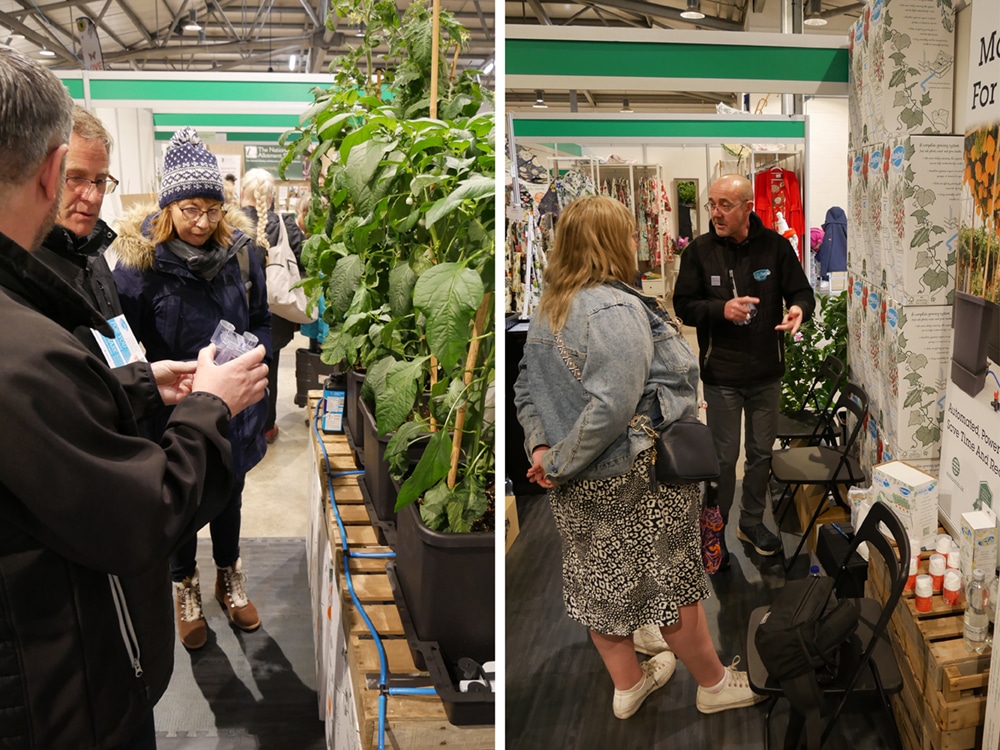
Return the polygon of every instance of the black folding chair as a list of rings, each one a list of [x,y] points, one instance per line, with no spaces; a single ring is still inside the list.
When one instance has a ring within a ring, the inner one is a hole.
[[[805,441],[805,445],[815,445],[823,443],[832,444],[836,437],[828,432],[830,409],[845,377],[845,364],[832,353],[821,364],[798,409],[780,412],[778,419],[777,438],[782,448],[787,448],[794,441]]]
[[[846,499],[840,496],[840,487],[854,485],[864,482],[865,476],[856,457],[851,454],[866,417],[869,400],[865,391],[855,384],[847,383],[841,390],[841,394],[828,415],[825,426],[819,429],[835,437],[837,443],[830,445],[817,445],[780,449],[774,452],[771,462],[772,479],[786,485],[775,507],[776,511],[784,506],[780,513],[776,513],[779,526],[793,503],[796,489],[803,485],[822,485],[824,490],[808,523],[802,530],[802,536],[792,556],[786,563],[787,570],[800,552],[812,527],[830,500],[847,508]],[[845,428],[842,435],[838,425],[842,420]]]
[[[904,589],[909,571],[910,544],[908,535],[897,515],[885,504],[875,502],[855,536],[836,574],[835,587],[849,574],[847,567],[853,553],[862,542],[867,542],[869,554],[881,554],[889,573],[887,598],[884,604],[873,598],[853,598],[860,611],[857,632],[841,648],[838,673],[831,683],[820,686],[825,706],[832,699],[837,700],[836,708],[823,723],[820,745],[827,741],[850,696],[875,698],[893,732],[893,742],[898,749],[902,747],[888,697],[902,689],[902,678],[887,633],[887,626]],[[756,693],[770,696],[765,717],[764,749],[768,749],[770,741],[770,719],[778,700],[783,694],[779,682],[769,675],[756,648],[756,631],[769,607],[764,605],[751,612],[747,644],[748,678],[751,689]],[[804,725],[803,716],[793,713],[785,746],[794,748],[799,741]],[[880,523],[887,527],[895,546],[880,530]],[[876,701],[870,700],[860,705],[874,708]]]

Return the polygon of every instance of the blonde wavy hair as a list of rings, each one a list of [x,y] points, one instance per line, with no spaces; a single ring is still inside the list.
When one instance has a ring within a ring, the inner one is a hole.
[[[637,269],[633,237],[636,229],[634,216],[622,203],[607,196],[598,195],[579,198],[562,210],[557,222],[554,246],[548,255],[548,262],[543,274],[539,314],[547,318],[550,329],[557,333],[564,327],[574,295],[583,288],[615,280],[632,286]]]
[[[274,177],[266,169],[254,168],[245,173],[241,187],[241,205],[255,207],[257,214],[256,241],[258,245],[266,250],[271,248],[266,235],[267,214],[274,202],[276,191]]]

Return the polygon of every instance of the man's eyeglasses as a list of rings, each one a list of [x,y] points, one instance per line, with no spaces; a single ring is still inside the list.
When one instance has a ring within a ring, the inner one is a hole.
[[[724,214],[728,214],[738,207],[746,203],[747,199],[734,204],[732,204],[725,202],[717,204],[711,201],[707,202],[704,206],[705,210],[711,213],[717,210]]]
[[[109,194],[113,193],[119,184],[119,181],[110,176],[96,180],[91,180],[84,177],[72,176],[68,176],[65,180],[67,186],[74,192],[82,196],[86,196],[92,188],[95,188],[99,194]]]
[[[181,212],[188,221],[192,223],[197,223],[203,215],[207,217],[209,223],[214,224],[218,223],[222,217],[222,211],[218,208],[212,208],[207,210],[203,210],[193,206],[179,207]]]

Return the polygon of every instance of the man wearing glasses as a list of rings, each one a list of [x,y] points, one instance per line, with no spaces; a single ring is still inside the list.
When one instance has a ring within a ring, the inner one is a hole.
[[[59,202],[54,226],[35,255],[79,291],[107,320],[122,313],[111,271],[103,254],[116,237],[115,232],[99,218],[105,195],[114,192],[119,182],[108,174],[112,138],[99,119],[79,106],[74,106],[73,127],[66,159],[66,179]],[[89,329],[83,329],[76,334],[88,348],[95,351],[96,341]]]
[[[684,252],[674,292],[674,311],[686,324],[696,326],[700,353],[700,368],[707,408],[707,422],[712,432],[721,472],[717,487],[710,484],[709,493],[717,492],[722,518],[727,521],[734,499],[742,416],[745,433],[745,460],[737,538],[751,544],[760,556],[773,556],[781,549],[781,541],[764,523],[772,450],[775,441],[784,364],[784,333],[794,335],[812,313],[816,302],[810,284],[789,241],[765,226],[753,211],[753,188],[749,181],[741,175],[725,175],[711,185],[706,209],[711,219],[709,232],[696,238]],[[730,560],[723,536],[721,571],[729,566]]]

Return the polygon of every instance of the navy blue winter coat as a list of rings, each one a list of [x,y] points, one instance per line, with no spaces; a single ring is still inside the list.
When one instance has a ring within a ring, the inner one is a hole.
[[[828,210],[823,224],[824,238],[817,252],[817,258],[820,268],[820,277],[826,281],[830,272],[847,271],[847,221],[844,209],[834,206]]]
[[[248,263],[250,289],[244,288],[239,262],[235,256],[229,259],[211,282],[193,274],[184,262],[163,245],[155,245],[148,236],[150,218],[157,208],[145,205],[125,215],[117,226],[119,235],[114,245],[120,259],[113,272],[124,314],[151,361],[162,359],[193,360],[208,343],[221,318],[230,321],[240,333],[251,331],[267,349],[265,361],[270,365],[272,353],[270,322],[264,273],[255,259]],[[264,429],[268,402],[265,398],[235,416],[230,423],[229,435],[232,446],[234,475],[243,476],[260,461],[266,450]],[[171,410],[166,408],[155,420],[154,430],[158,435]],[[233,242],[246,241],[251,255],[254,251],[254,242],[237,229]]]

